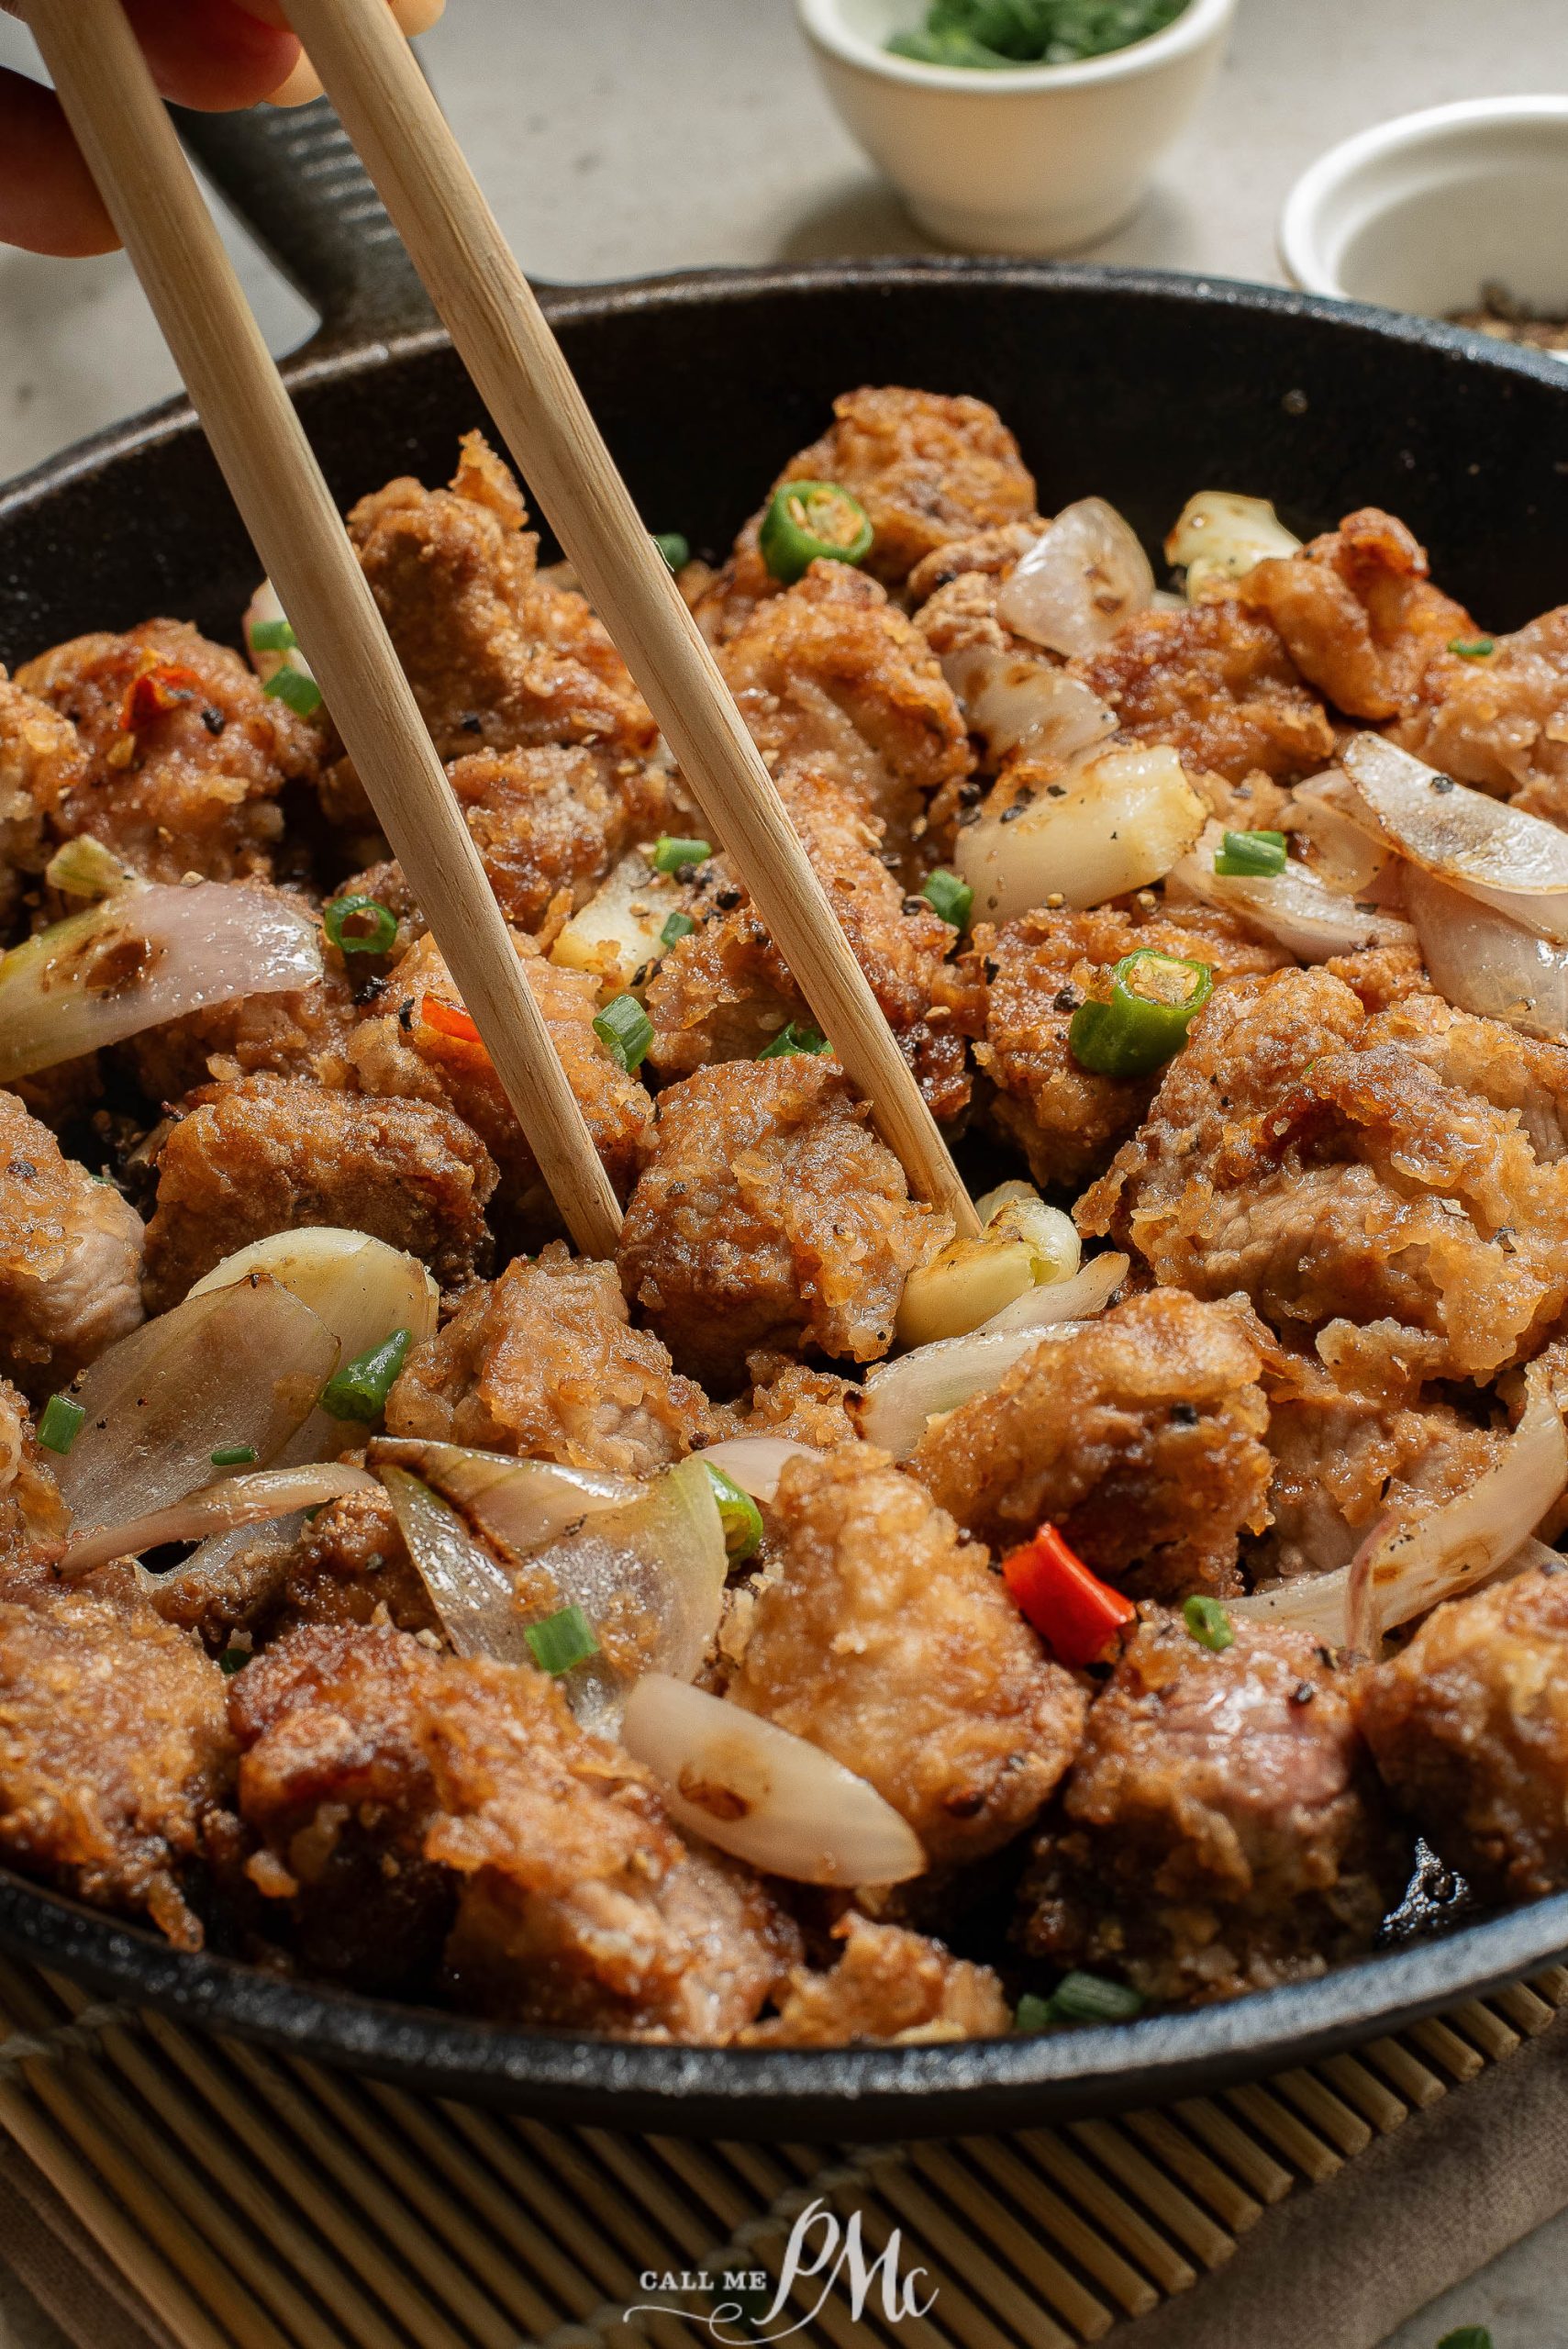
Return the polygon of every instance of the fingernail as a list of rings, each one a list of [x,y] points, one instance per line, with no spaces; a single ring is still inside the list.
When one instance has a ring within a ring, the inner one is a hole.
[[[406,37],[415,38],[429,30],[443,17],[446,0],[392,0],[394,12],[400,28]]]
[[[307,56],[302,51],[295,66],[283,83],[267,97],[266,103],[281,108],[299,107],[323,95],[323,86]]]

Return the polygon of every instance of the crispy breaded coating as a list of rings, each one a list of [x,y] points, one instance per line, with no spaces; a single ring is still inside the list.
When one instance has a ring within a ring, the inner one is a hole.
[[[1368,1948],[1405,1876],[1352,1717],[1353,1675],[1334,1670],[1309,1635],[1235,1622],[1233,1644],[1218,1654],[1198,1643],[1177,1619],[1160,1615],[1142,1622],[1095,1703],[1062,1805],[1066,1823],[1043,1834],[1026,1889],[1023,1936],[1027,1948],[1062,1965],[1114,1970],[1152,1999],[1202,2002],[1322,1973],[1328,1965]]]
[[[776,1539],[770,1571],[758,1586],[743,1657],[726,1692],[728,1699],[810,1741],[872,1784],[917,1832],[932,1865],[977,1860],[1009,1841],[1029,1824],[1069,1764],[1082,1728],[1085,1699],[1076,1680],[1049,1658],[976,1544],[963,1541],[950,1517],[881,1451],[851,1441],[820,1462],[796,1458],[785,1463],[769,1520]]]
[[[1417,692],[1428,663],[1456,638],[1473,638],[1476,629],[1466,610],[1430,583],[1427,554],[1403,522],[1380,509],[1369,507],[1344,517],[1337,531],[1322,535],[1291,556],[1267,560],[1254,566],[1238,584],[1239,600],[1253,613],[1265,614],[1284,642],[1298,672],[1349,717],[1377,720],[1393,718]]]
[[[748,1359],[747,1371],[752,1382],[750,1398],[728,1407],[722,1416],[724,1435],[766,1435],[805,1443],[828,1452],[857,1431],[848,1405],[859,1387],[842,1376],[761,1350]]]
[[[306,1078],[324,1085],[339,1086],[350,1081],[346,1045],[356,1020],[355,979],[342,953],[322,937],[323,976],[302,988],[277,994],[256,995],[209,1007],[130,1037],[120,1049],[143,1092],[154,1102],[173,1108],[187,1093],[210,1082],[261,1074]]]
[[[284,827],[278,798],[286,784],[315,781],[324,738],[321,728],[268,695],[241,657],[174,619],[153,619],[119,635],[94,634],[70,640],[20,667],[15,683],[73,725],[82,760],[63,758],[38,778],[34,790],[51,841],[89,834],[151,881],[175,883],[189,870],[219,881],[268,875]]]
[[[397,1631],[376,1630],[299,1631],[281,1641],[233,1683],[242,1813],[267,1840],[260,1887],[291,1900],[296,1928],[340,1950],[339,1970],[357,1979],[379,1953],[362,1912],[376,1876],[405,1893],[405,1943],[444,1929],[453,1892],[458,1907],[445,1954],[449,1976],[462,2003],[540,2026],[722,2042],[749,2021],[799,1954],[798,1936],[762,1887],[714,1855],[689,1854],[666,1820],[651,1780],[627,1754],[579,1729],[553,1682],[532,1670],[444,1656]]]
[[[46,1578],[69,1531],[70,1514],[59,1492],[49,1456],[39,1444],[24,1397],[14,1386],[0,1378],[0,1595],[15,1597]]]
[[[740,2033],[740,2043],[751,2046],[824,2046],[872,2042],[925,2043],[1003,2035],[1011,2028],[1011,2014],[998,1977],[987,1967],[954,1958],[938,1943],[893,1924],[874,1922],[851,1910],[833,1929],[845,1946],[831,1970],[822,1974],[803,1966],[794,1968],[779,1998],[779,2013]]]
[[[1392,739],[1430,765],[1456,778],[1507,797],[1529,812],[1560,824],[1568,823],[1568,605],[1548,611],[1511,635],[1468,638],[1475,647],[1494,646],[1465,658],[1444,646],[1435,650],[1400,718],[1389,729]]]
[[[863,818],[832,770],[815,764],[789,769],[780,777],[781,793],[835,913],[936,1117],[951,1120],[967,1106],[970,1090],[965,1039],[978,1033],[983,1014],[980,984],[972,971],[947,959],[956,935],[923,898],[908,896],[878,854],[879,831]],[[683,1076],[722,1059],[756,1057],[787,1021],[811,1026],[811,1013],[761,919],[742,892],[740,905],[711,917],[665,955],[647,990],[646,1005],[656,1033],[649,1055],[662,1076]]]
[[[1188,764],[1237,784],[1254,771],[1285,781],[1320,769],[1333,753],[1335,733],[1318,695],[1308,689],[1273,625],[1235,601],[1224,600],[1177,610],[1144,610],[1125,621],[1104,651],[1070,662],[1069,670],[1114,709],[1123,731],[1138,740],[1171,745]]]
[[[150,1310],[165,1311],[221,1259],[258,1238],[310,1225],[335,1225],[363,1231],[424,1259],[444,1289],[461,1289],[475,1275],[487,1248],[484,1208],[495,1186],[495,1169],[479,1137],[452,1112],[423,1101],[373,1099],[295,1081],[260,1076],[212,1087],[171,1129],[160,1151],[157,1208],[148,1229],[146,1288]]]
[[[1325,958],[1322,967],[1351,987],[1369,1013],[1385,1010],[1412,996],[1429,996],[1434,992],[1417,945],[1396,943],[1354,950],[1344,954]]]
[[[1529,1899],[1568,1887],[1568,1574],[1557,1564],[1529,1569],[1436,1609],[1400,1652],[1364,1675],[1356,1695],[1357,1720],[1392,1798],[1435,1846],[1488,1899]]]
[[[494,1284],[477,1284],[445,1327],[414,1351],[386,1401],[386,1428],[392,1435],[433,1439],[642,1478],[676,1461],[712,1433],[712,1419],[699,1387],[673,1372],[667,1351],[653,1332],[633,1328],[614,1265],[572,1255],[563,1242],[554,1241],[533,1262],[519,1257]]]
[[[10,682],[0,665],[0,941],[6,941],[16,924],[24,891],[34,885],[50,852],[44,839],[44,808],[55,806],[85,780],[86,760],[72,726],[55,710]]]
[[[652,751],[657,730],[618,654],[581,594],[562,589],[538,572],[536,534],[526,531],[527,511],[513,476],[475,431],[463,436],[459,470],[447,490],[428,490],[404,477],[361,500],[348,517],[349,532],[437,747],[444,760],[484,749],[505,751],[553,742],[595,743],[639,760]]]
[[[112,1185],[94,1179],[79,1163],[63,1155],[51,1131],[26,1110],[16,1095],[0,1087],[0,1372],[34,1397],[47,1395],[143,1319],[139,1288],[144,1239],[141,1219]]]
[[[1262,1361],[1251,1316],[1230,1305],[1204,1304],[1177,1288],[1132,1297],[1090,1322],[1049,1333],[992,1388],[978,1394],[929,1428],[907,1464],[967,1531],[1004,1549],[1031,1537],[1042,1521],[1052,1522],[1088,1565],[1142,1595],[1173,1598],[1194,1590],[1235,1592],[1239,1535],[1263,1530],[1272,1464],[1262,1440],[1269,1415],[1259,1380]]]
[[[966,582],[986,581],[993,600],[999,585],[1048,525],[1045,518],[1032,514],[947,541],[932,550],[912,569],[905,584],[905,597],[917,626],[933,640],[934,650],[950,649],[935,643],[933,599]],[[999,643],[1007,640],[1008,633],[996,623],[996,635],[983,640]]]
[[[1414,996],[1370,1019],[1349,986],[1319,968],[1233,982],[1214,996],[1168,1069],[1146,1121],[1077,1209],[1086,1232],[1118,1232],[1146,1259],[1156,1278],[1212,1297],[1244,1290],[1269,1326],[1297,1341],[1314,1337],[1323,1360],[1389,1358],[1396,1374],[1485,1379],[1540,1348],[1568,1304],[1568,1170],[1563,1119],[1568,1107],[1568,1050],[1452,1009],[1436,996]]]
[[[279,1588],[278,1615],[287,1627],[359,1625],[388,1620],[406,1632],[439,1631],[439,1618],[406,1545],[389,1494],[380,1489],[348,1492],[311,1515],[288,1551]]]
[[[1135,902],[1089,909],[1033,910],[999,928],[977,923],[973,935],[973,963],[987,978],[985,1037],[975,1048],[975,1059],[994,1087],[985,1108],[990,1123],[1024,1150],[1036,1183],[1077,1187],[1105,1167],[1110,1155],[1145,1115],[1158,1079],[1106,1076],[1082,1066],[1068,1044],[1073,1014],[1089,996],[1108,994],[1110,970],[1124,955],[1142,950],[1207,963],[1218,980],[1279,968],[1291,958],[1225,913],[1196,905],[1143,907]]]
[[[909,1197],[902,1167],[874,1134],[840,1067],[829,1058],[795,1053],[762,1062],[730,1062],[703,1070],[661,1095],[656,1123],[644,1144],[643,1168],[628,1208],[617,1263],[628,1295],[643,1308],[682,1368],[717,1392],[732,1391],[741,1381],[748,1354],[763,1346],[793,1353],[806,1345],[854,1361],[871,1361],[888,1348],[906,1275],[951,1235],[949,1219]]]
[[[461,1009],[460,993],[432,937],[426,933],[395,965],[377,1012],[361,1019],[348,1044],[348,1057],[366,1095],[427,1101],[454,1112],[479,1136],[499,1171],[498,1202],[528,1223],[553,1231],[559,1221],[529,1147],[483,1043],[436,1029],[424,1016],[425,998]],[[524,933],[512,933],[523,969],[612,1184],[624,1197],[633,1178],[639,1147],[652,1118],[652,1103],[641,1084],[612,1058],[593,1028],[599,999],[593,975],[557,965],[542,957]]]
[[[144,1604],[123,1605],[81,1590],[55,1589],[31,1592],[25,1603],[0,1603],[0,1851],[8,1861],[99,1907],[149,1917],[178,1948],[200,1948],[204,1932],[182,1889],[181,1866],[199,1851],[206,1817],[226,1797],[233,1767],[222,1675],[187,1636],[165,1624]]]

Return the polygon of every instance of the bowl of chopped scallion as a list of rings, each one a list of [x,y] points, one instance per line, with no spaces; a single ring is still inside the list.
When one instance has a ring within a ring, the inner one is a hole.
[[[917,222],[940,242],[966,250],[1052,255],[1088,243],[1113,228],[1136,207],[1160,159],[1188,120],[1222,52],[1236,0],[797,0],[798,14],[830,99],[851,133],[897,187]]]

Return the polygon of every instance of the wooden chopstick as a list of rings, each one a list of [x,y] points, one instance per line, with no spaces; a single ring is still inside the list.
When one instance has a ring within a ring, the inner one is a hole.
[[[966,1236],[980,1227],[955,1165],[792,826],[771,777],[619,474],[559,345],[384,0],[285,0],[288,15],[501,432],[667,738],[710,823],[724,841],[814,1013],[917,1192],[947,1209]]]
[[[459,808],[317,462],[202,198],[118,0],[25,0],[25,13],[111,217],[127,248],[244,521],[324,691],[331,714],[480,1033],[543,1175],[578,1247],[593,1256],[613,1256],[621,1226],[619,1209]]]

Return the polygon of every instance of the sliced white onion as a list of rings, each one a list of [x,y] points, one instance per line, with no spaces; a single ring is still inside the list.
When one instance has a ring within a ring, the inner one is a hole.
[[[72,1540],[59,1564],[66,1577],[76,1577],[114,1558],[133,1555],[173,1542],[199,1541],[208,1535],[279,1518],[328,1502],[351,1491],[375,1491],[375,1479],[356,1467],[320,1463],[220,1479],[197,1489],[169,1505]]]
[[[959,830],[953,864],[974,892],[976,917],[1001,922],[1059,896],[1070,907],[1087,908],[1162,878],[1198,841],[1209,810],[1189,784],[1177,753],[1168,746],[1137,746],[1081,755],[1013,816],[1018,799]]]
[[[150,885],[93,835],[83,833],[61,844],[44,869],[45,883],[62,896],[87,901],[97,901]]]
[[[150,886],[117,895],[36,934],[0,959],[0,1083],[39,1071],[213,1005],[242,997],[300,988],[321,977],[322,964],[317,925],[309,912],[268,889],[206,882],[195,885]]]
[[[790,1439],[762,1434],[729,1438],[704,1448],[701,1460],[722,1472],[752,1498],[769,1505],[776,1499],[779,1479],[784,1465],[792,1458],[817,1460],[824,1456],[816,1448]]]
[[[1396,885],[1406,868],[1391,848],[1347,805],[1351,787],[1340,769],[1332,768],[1296,787],[1284,823],[1307,852],[1312,873],[1332,889],[1356,899],[1368,900],[1383,896],[1383,877],[1392,875]]]
[[[1400,855],[1457,888],[1479,896],[1517,921],[1561,942],[1568,942],[1568,831],[1440,774],[1377,734],[1361,733],[1345,747],[1341,760],[1351,785],[1351,805]]]
[[[412,1560],[444,1630],[459,1655],[531,1664],[534,1660],[526,1638],[526,1619],[517,1603],[512,1575],[450,1504],[409,1471],[387,1462],[377,1472],[390,1497]]]
[[[1048,660],[1032,653],[982,644],[954,649],[941,657],[943,674],[962,705],[968,729],[982,739],[995,764],[1015,755],[1068,759],[1117,731],[1116,713],[1082,683]]]
[[[672,914],[686,908],[693,893],[672,876],[655,871],[643,855],[633,852],[621,859],[595,893],[561,930],[550,951],[550,959],[563,967],[586,972],[596,979],[605,996],[631,990],[639,973],[645,982],[666,951],[662,934]]]
[[[79,1531],[140,1520],[210,1481],[215,1449],[248,1447],[261,1467],[272,1464],[311,1411],[339,1360],[339,1341],[308,1306],[259,1273],[238,1286],[192,1297],[138,1330],[99,1356],[70,1391],[86,1414],[78,1434],[55,1471]]]
[[[1071,1280],[1043,1285],[1018,1297],[985,1325],[967,1335],[936,1341],[871,1370],[857,1413],[862,1436],[898,1458],[907,1457],[921,1439],[930,1418],[946,1413],[995,1385],[1051,1331],[1090,1318],[1104,1308],[1127,1274],[1128,1257],[1109,1253],[1094,1258]]]
[[[996,617],[1016,633],[1063,655],[1091,654],[1106,644],[1123,620],[1148,607],[1154,592],[1154,573],[1135,532],[1112,506],[1091,496],[1064,507],[1018,562],[997,598]]]
[[[898,1342],[915,1347],[971,1332],[1037,1286],[1069,1280],[1078,1270],[1082,1246],[1074,1224],[1062,1210],[1049,1207],[1031,1186],[1018,1181],[1001,1186],[976,1204],[983,1229],[973,1238],[954,1240],[907,1276],[895,1318]]]
[[[1187,601],[1195,603],[1228,595],[1236,582],[1264,559],[1290,556],[1302,543],[1280,521],[1270,501],[1222,491],[1201,491],[1189,499],[1164,543],[1166,561],[1185,573]]]
[[[1568,948],[1551,943],[1477,898],[1452,888],[1418,868],[1407,867],[1405,895],[1429,974],[1441,996],[1459,1008],[1507,1023],[1531,1034],[1559,1041],[1568,1037]]]
[[[1307,865],[1292,860],[1279,874],[1265,876],[1224,876],[1214,872],[1214,855],[1223,843],[1223,828],[1217,823],[1208,825],[1195,850],[1171,872],[1171,895],[1178,900],[1183,895],[1233,914],[1256,931],[1273,940],[1304,962],[1317,962],[1372,946],[1414,945],[1416,934],[1409,921],[1329,887]]]
[[[519,1560],[592,1516],[633,1506],[646,1490],[637,1480],[428,1440],[386,1437],[374,1440],[369,1447],[369,1463],[378,1470],[386,1462],[411,1471],[512,1557]]]
[[[923,1872],[925,1853],[912,1829],[873,1787],[814,1745],[757,1715],[661,1673],[640,1680],[629,1698],[621,1727],[621,1743],[659,1780],[668,1809],[678,1824],[761,1870],[796,1881],[849,1887],[896,1884]]]
[[[350,1364],[401,1329],[407,1329],[416,1346],[436,1333],[439,1290],[420,1261],[368,1234],[336,1227],[306,1227],[261,1239],[227,1257],[194,1286],[191,1297],[234,1286],[254,1273],[263,1274],[307,1305],[339,1342],[339,1362]],[[358,1431],[317,1407],[279,1453],[280,1465],[333,1456],[358,1440]]]

